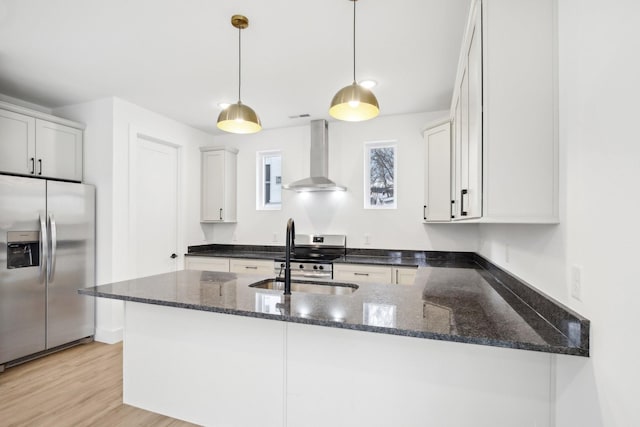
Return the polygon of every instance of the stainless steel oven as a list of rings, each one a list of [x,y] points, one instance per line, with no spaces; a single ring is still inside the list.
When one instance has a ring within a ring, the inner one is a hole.
[[[329,279],[333,278],[333,260],[346,255],[346,235],[340,235],[296,234],[295,237],[294,253],[291,259],[291,277],[306,278],[325,278]],[[284,258],[279,258],[274,261],[274,271],[278,277],[282,277],[284,273],[285,262]]]

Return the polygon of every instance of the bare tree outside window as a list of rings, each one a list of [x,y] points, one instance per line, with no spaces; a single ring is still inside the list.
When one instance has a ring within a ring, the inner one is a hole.
[[[397,147],[395,142],[391,141],[385,141],[383,142],[373,142],[365,143],[365,175],[364,179],[365,189],[365,194],[364,207],[368,209],[395,209],[397,206],[396,179],[397,173],[396,151]]]

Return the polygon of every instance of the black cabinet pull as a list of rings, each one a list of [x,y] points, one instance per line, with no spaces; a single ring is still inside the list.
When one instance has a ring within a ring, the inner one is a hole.
[[[38,163],[39,169],[38,175],[42,175],[42,159],[38,159]]]
[[[455,200],[451,200],[451,201],[450,215],[453,220],[455,217]]]
[[[220,208],[219,211],[219,219],[221,220],[223,219],[222,212],[222,208]]]
[[[30,173],[33,174],[35,174],[35,160],[32,156],[32,158],[30,158],[31,165],[31,169]]]
[[[423,208],[423,219],[425,220],[427,219],[426,215],[426,211],[427,205],[424,205]]]
[[[468,190],[466,189],[462,189],[461,192],[461,216],[467,216],[468,214],[468,212],[464,210],[464,196],[468,194]]]
[[[177,258],[177,254],[173,253],[172,253],[170,257],[170,258],[174,259]]]

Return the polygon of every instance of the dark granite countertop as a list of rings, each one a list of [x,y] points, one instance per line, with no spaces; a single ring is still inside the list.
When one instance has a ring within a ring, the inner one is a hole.
[[[348,248],[346,255],[334,260],[333,263],[341,263],[396,266],[416,267],[423,266],[438,266],[442,267],[451,266],[462,268],[474,268],[478,265],[469,259],[471,253],[463,252],[398,250],[372,249],[354,249]],[[285,247],[279,246],[240,245],[212,244],[208,245],[190,246],[185,256],[260,259],[279,259],[284,258]]]
[[[398,257],[387,254],[387,265],[420,265],[413,286],[358,283],[359,289],[352,294],[334,295],[294,292],[288,299],[280,291],[255,288],[248,285],[269,278],[265,276],[216,272],[180,271],[83,289],[79,293],[100,297],[291,322],[415,337],[582,356],[589,356],[589,321],[522,282],[475,254],[441,253],[440,258]],[[378,258],[371,254],[361,255],[355,254],[344,258],[343,262],[352,262],[353,257]]]

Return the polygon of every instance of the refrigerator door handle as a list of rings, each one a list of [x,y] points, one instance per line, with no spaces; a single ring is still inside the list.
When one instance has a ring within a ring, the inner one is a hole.
[[[48,275],[48,280],[51,281],[53,280],[55,273],[56,256],[57,236],[56,223],[53,214],[49,214],[49,221],[50,241],[51,245],[50,256],[50,261]]]
[[[39,244],[40,258],[39,265],[40,281],[44,283],[44,275],[47,270],[45,267],[49,262],[48,253],[48,240],[47,225],[44,218],[42,214],[39,214],[40,232],[40,240]]]

